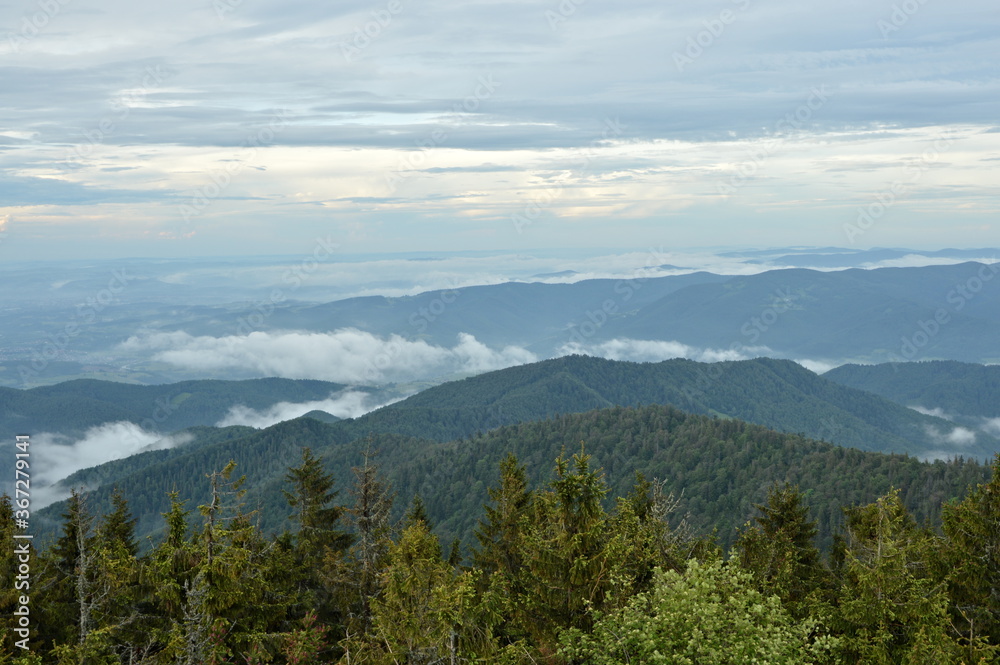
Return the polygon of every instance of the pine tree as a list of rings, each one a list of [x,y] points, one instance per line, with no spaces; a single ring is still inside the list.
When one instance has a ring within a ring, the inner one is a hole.
[[[66,504],[62,533],[40,562],[41,573],[38,582],[40,590],[38,608],[39,643],[42,649],[49,649],[57,644],[71,646],[83,642],[90,627],[90,619],[87,574],[92,553],[89,551],[93,518],[87,510],[83,498],[74,488]]]
[[[403,524],[403,529],[418,523],[422,523],[429,531],[433,529],[433,525],[428,515],[423,499],[419,494],[415,494],[412,501],[409,509],[404,517]]]
[[[944,582],[933,577],[934,536],[916,525],[900,500],[898,490],[894,489],[872,504],[847,510],[847,538],[838,608],[844,639],[845,659],[875,665],[888,665],[898,663],[924,663],[955,662],[959,654],[958,645],[952,638]]]
[[[816,522],[808,519],[808,511],[802,494],[797,487],[776,484],[769,490],[767,503],[756,506],[760,514],[755,520],[757,524],[746,528],[740,536],[735,546],[741,567],[752,572],[761,589],[777,595],[795,618],[802,618],[810,611],[803,604],[809,594],[818,590],[827,578],[820,562],[819,551],[813,543],[817,533]]]
[[[1000,453],[992,464],[992,479],[987,483],[978,485],[961,503],[945,505],[942,516],[943,529],[947,539],[944,556],[944,564],[952,598],[954,622],[967,650],[970,661],[982,655],[989,655],[1000,660],[1000,562]]]
[[[383,594],[373,602],[373,630],[393,660],[410,663],[425,663],[442,662],[446,655],[457,651],[455,624],[460,616],[464,593],[472,592],[468,584],[463,586],[454,569],[441,559],[440,543],[423,522],[417,520],[404,530],[398,542],[390,548],[387,567],[382,580]]]
[[[211,490],[209,503],[198,507],[203,519],[203,526],[194,543],[197,562],[190,580],[186,585],[182,619],[177,626],[174,642],[180,646],[179,660],[186,665],[215,665],[230,657],[251,660],[267,650],[279,648],[272,638],[286,628],[284,620],[291,601],[287,572],[293,565],[291,559],[282,556],[282,550],[263,537],[253,520],[253,513],[243,512],[244,477],[232,480],[235,462],[231,461],[224,469],[208,475]]]
[[[15,648],[14,642],[16,638],[14,631],[14,613],[18,606],[18,599],[23,593],[15,587],[15,583],[19,561],[15,551],[15,542],[19,546],[26,542],[29,550],[29,561],[37,560],[37,554],[28,540],[15,541],[13,537],[16,532],[14,505],[9,495],[3,493],[0,497],[0,545],[2,549],[0,553],[0,600],[0,661]]]
[[[286,480],[292,484],[294,492],[283,492],[289,504],[295,511],[290,518],[300,525],[290,554],[294,563],[287,572],[290,584],[296,587],[296,615],[301,617],[312,616],[317,625],[309,629],[327,631],[327,626],[342,624],[345,619],[343,596],[329,581],[329,568],[342,568],[346,550],[353,538],[339,527],[345,511],[342,507],[331,505],[338,493],[333,490],[333,477],[325,472],[321,461],[313,455],[310,448],[303,448],[301,466],[289,468]]]
[[[331,582],[345,589],[346,604],[351,607],[352,618],[348,623],[348,634],[363,635],[370,633],[372,617],[371,604],[380,593],[381,585],[380,578],[386,565],[391,534],[389,515],[393,501],[389,486],[380,477],[378,466],[372,463],[372,456],[366,452],[363,466],[351,468],[356,480],[351,491],[355,504],[347,510],[348,521],[354,526],[355,538],[346,562],[335,561],[326,568]]]
[[[556,634],[568,627],[588,629],[592,621],[592,612],[602,608],[611,583],[606,514],[601,503],[607,491],[601,474],[590,469],[590,456],[581,451],[570,460],[561,455],[556,461],[555,475],[550,491],[536,495],[531,527],[525,539],[525,559],[528,574],[524,578],[527,596],[520,619],[521,628],[545,648],[554,648]]]
[[[533,494],[528,488],[524,466],[518,463],[516,456],[509,454],[500,462],[500,484],[498,488],[489,488],[488,493],[493,505],[484,506],[485,517],[479,521],[475,534],[480,547],[473,552],[473,559],[477,567],[487,575],[499,573],[512,581],[523,572],[523,538],[529,516]]]
[[[333,477],[324,471],[321,460],[314,456],[310,448],[306,447],[302,449],[301,466],[289,468],[285,479],[294,486],[294,492],[283,491],[287,501],[295,511],[290,517],[300,525],[297,537],[297,550],[305,557],[317,557],[310,564],[322,559],[327,548],[336,551],[346,549],[350,544],[352,538],[339,528],[344,508],[332,505],[338,494],[333,488],[334,484]]]

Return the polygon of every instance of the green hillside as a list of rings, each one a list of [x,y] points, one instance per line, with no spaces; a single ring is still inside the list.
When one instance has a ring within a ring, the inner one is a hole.
[[[570,356],[497,371],[438,386],[344,424],[356,437],[372,432],[389,432],[444,441],[502,425],[617,405],[669,404],[689,412],[738,419],[779,430],[868,450],[916,455],[953,453],[985,459],[1000,449],[997,439],[983,438],[975,445],[948,450],[928,434],[927,427],[949,432],[951,423],[917,413],[883,398],[831,382],[793,362],[763,358],[707,364],[681,359],[652,363],[634,363],[579,356]]]
[[[266,378],[236,381],[201,380],[148,386],[84,379],[24,390],[0,387],[0,428],[6,431],[78,433],[106,422],[129,421],[154,431],[169,432],[196,426],[213,425],[225,416],[232,406],[239,404],[255,409],[263,409],[282,401],[301,402],[324,399],[348,386],[322,381]]]
[[[988,418],[1000,418],[1000,366],[990,366],[952,361],[928,361],[909,363],[892,363],[877,365],[843,365],[824,374],[825,378],[843,385],[877,394],[901,404],[941,409],[947,413]]]
[[[467,543],[500,459],[512,451],[527,465],[533,482],[546,482],[552,470],[551,462],[563,449],[576,450],[582,442],[606,472],[608,485],[616,492],[627,492],[637,472],[667,481],[668,489],[682,495],[695,527],[706,532],[717,527],[720,541],[728,543],[773,482],[787,480],[812,489],[810,497],[825,545],[841,518],[839,506],[870,501],[893,486],[901,489],[904,501],[917,517],[935,519],[943,502],[960,495],[970,483],[983,481],[988,471],[976,462],[925,463],[906,456],[878,454],[821,443],[734,420],[687,414],[666,405],[636,408],[617,407],[505,427],[483,434],[444,443],[385,433],[353,440],[337,426],[306,418],[290,421],[240,438],[232,432],[216,441],[114,462],[76,477],[81,481],[103,478],[106,484],[89,496],[95,510],[110,509],[112,486],[116,486],[127,496],[142,535],[162,526],[159,515],[170,507],[166,493],[177,490],[195,505],[207,501],[206,474],[235,460],[248,481],[247,501],[263,511],[263,526],[270,531],[287,527],[283,490],[285,468],[294,464],[302,447],[310,447],[320,455],[341,489],[349,485],[351,467],[359,465],[366,451],[376,451],[384,473],[399,495],[398,512],[419,493],[443,538],[459,537]],[[38,513],[53,528],[63,508],[59,503]]]

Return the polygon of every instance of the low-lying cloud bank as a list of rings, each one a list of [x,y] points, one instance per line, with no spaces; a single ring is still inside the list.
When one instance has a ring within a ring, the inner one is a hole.
[[[325,333],[295,332],[253,332],[248,335],[219,337],[195,336],[183,332],[159,333],[129,339],[122,346],[123,352],[152,352],[154,359],[188,370],[250,370],[260,375],[297,379],[315,379],[355,385],[368,385],[390,382],[401,382],[438,377],[456,373],[477,373],[538,361],[537,355],[520,347],[508,346],[500,350],[491,349],[469,334],[460,334],[455,346],[448,348],[394,335],[384,338],[352,327]]]
[[[193,437],[188,434],[166,436],[146,430],[134,423],[122,421],[107,423],[88,429],[79,440],[61,434],[41,433],[32,436],[32,505],[37,510],[69,496],[71,487],[60,482],[76,471],[127,457],[145,451],[169,448],[189,442]]]
[[[280,402],[262,410],[255,410],[243,405],[234,405],[224,417],[215,426],[222,427],[237,425],[249,426],[259,429],[299,417],[315,410],[323,411],[340,418],[355,418],[392,402],[379,401],[368,393],[354,390],[347,390],[336,394],[327,399],[300,403]]]
[[[939,407],[930,408],[912,404],[909,408],[922,414],[933,416],[961,424],[966,427],[957,428],[973,433],[977,431],[993,437],[1000,437],[1000,417],[994,418],[979,416],[969,416],[962,414],[952,413]]]
[[[725,349],[698,348],[675,341],[653,340],[639,340],[623,338],[585,345],[575,342],[568,343],[559,348],[558,355],[582,354],[616,360],[623,360],[637,362],[656,362],[676,358],[684,358],[704,362],[715,362],[747,359],[773,353],[766,347],[744,347],[739,350]]]
[[[497,349],[485,345],[470,334],[460,333],[454,346],[444,347],[395,335],[384,337],[353,328],[345,328],[326,333],[304,332],[255,332],[241,336],[193,336],[184,332],[156,333],[132,337],[120,346],[124,352],[151,354],[153,359],[190,371],[248,371],[257,375],[297,379],[317,379],[359,386],[419,380],[433,380],[452,375],[481,373],[539,361],[541,357],[526,348],[512,345]],[[721,349],[697,347],[675,341],[620,338],[590,343],[570,342],[556,349],[554,357],[575,354],[638,362],[656,362],[676,358],[684,358],[701,362],[731,361],[779,355],[766,346]],[[340,415],[329,408],[346,409],[344,418],[362,414],[359,395],[343,394],[332,398],[332,407],[314,406],[301,413],[316,408]],[[230,424],[270,421],[272,415],[237,411],[222,422]],[[837,365],[827,360],[795,360],[812,371],[820,373]],[[280,408],[290,413],[299,409],[288,405]]]

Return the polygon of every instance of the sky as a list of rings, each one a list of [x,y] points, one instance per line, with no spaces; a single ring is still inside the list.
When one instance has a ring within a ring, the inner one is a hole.
[[[647,2],[594,0],[338,1],[210,0],[140,3],[112,0],[16,0],[0,6],[0,261],[84,258],[307,254],[320,238],[332,238],[344,253],[439,251],[733,246],[968,247],[996,245],[1000,172],[999,84],[994,62],[1000,50],[1000,15],[993,0],[846,0],[837,3],[761,0]]]

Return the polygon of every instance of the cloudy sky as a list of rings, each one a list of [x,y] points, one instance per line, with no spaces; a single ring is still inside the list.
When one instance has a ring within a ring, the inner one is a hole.
[[[770,0],[692,1],[519,0],[450,2],[401,0],[178,0],[165,4],[114,0],[8,0],[0,14],[0,259],[303,253],[320,237],[334,237],[344,253],[504,249],[814,245],[935,247],[996,245],[1000,153],[996,56],[1000,49],[1000,15],[993,0],[845,0],[835,3]]]

